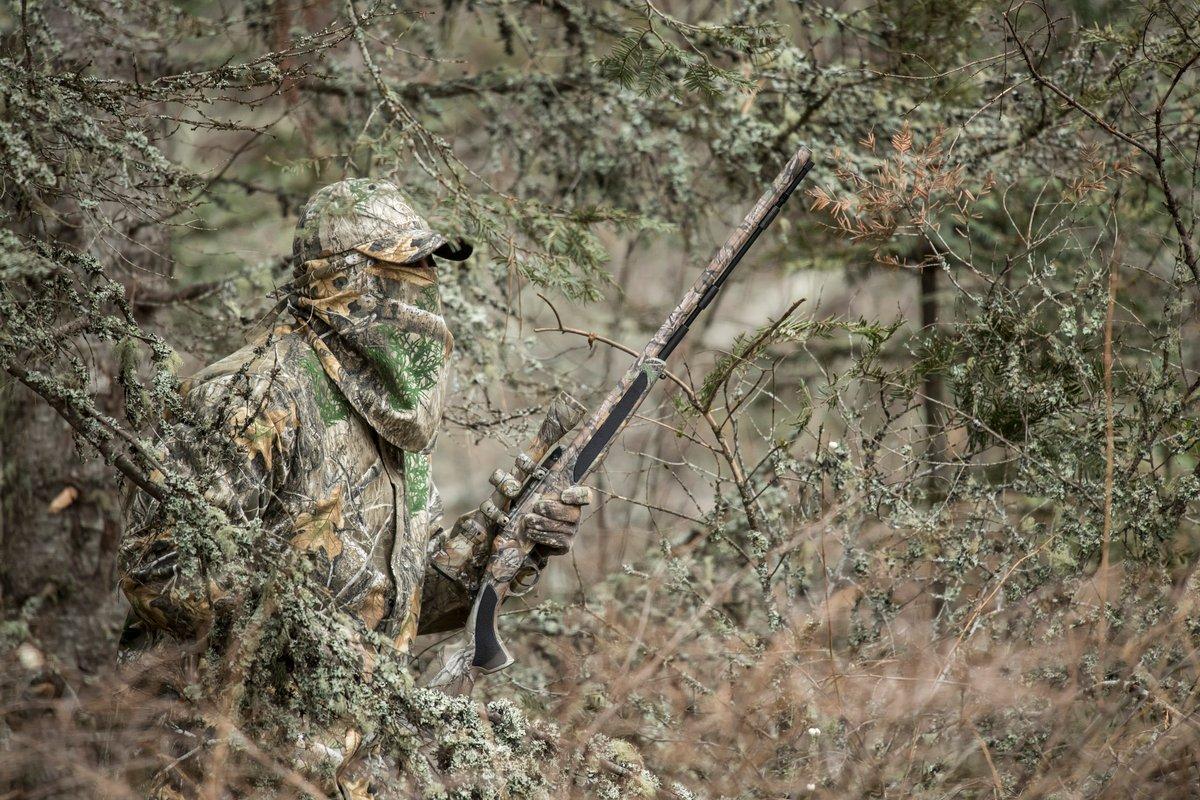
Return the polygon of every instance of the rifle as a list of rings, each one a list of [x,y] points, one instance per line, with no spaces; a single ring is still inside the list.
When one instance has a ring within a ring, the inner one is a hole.
[[[730,236],[615,387],[565,447],[554,444],[572,430],[584,414],[585,408],[567,396],[560,396],[551,407],[530,449],[533,455],[523,454],[516,459],[515,479],[521,483],[519,491],[500,492],[505,473],[497,470],[492,480],[498,491],[482,505],[472,521],[480,536],[492,536],[491,554],[465,628],[466,646],[451,657],[429,685],[457,692],[469,691],[478,675],[499,671],[514,661],[498,634],[499,608],[507,595],[525,593],[534,583],[546,558],[519,535],[520,521],[540,495],[556,495],[569,486],[581,483],[597,467],[665,369],[665,361],[689,331],[690,326],[717,295],[734,269],[775,217],[812,166],[810,150],[800,148]],[[500,506],[513,494],[507,513]]]

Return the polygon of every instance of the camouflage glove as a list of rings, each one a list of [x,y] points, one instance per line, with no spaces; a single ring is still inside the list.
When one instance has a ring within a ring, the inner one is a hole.
[[[541,546],[549,555],[560,555],[569,552],[580,523],[583,507],[592,503],[592,491],[589,487],[576,485],[563,490],[557,498],[553,494],[540,496],[532,505],[532,512],[525,514],[520,523],[521,534],[530,541]]]

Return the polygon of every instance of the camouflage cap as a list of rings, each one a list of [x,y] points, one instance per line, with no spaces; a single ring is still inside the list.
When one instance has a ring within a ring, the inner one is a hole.
[[[379,260],[400,264],[414,263],[431,254],[454,260],[463,260],[471,254],[470,244],[452,243],[432,230],[426,220],[417,213],[398,188],[388,181],[372,179],[349,179],[322,188],[311,197],[301,212],[293,243],[293,254],[297,264],[353,250]]]

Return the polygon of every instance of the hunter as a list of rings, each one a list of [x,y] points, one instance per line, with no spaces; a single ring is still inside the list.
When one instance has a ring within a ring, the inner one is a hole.
[[[235,457],[226,462],[178,436],[165,444],[173,467],[203,479],[207,498],[236,523],[254,523],[271,544],[310,551],[334,604],[405,651],[418,634],[451,630],[464,624],[490,544],[441,526],[442,506],[431,478],[431,459],[448,389],[454,340],[441,313],[436,259],[465,260],[471,251],[436,234],[395,185],[382,180],[352,179],[324,187],[309,200],[300,216],[293,244],[294,280],[288,302],[291,320],[268,336],[203,369],[183,384],[188,409],[222,436]],[[121,644],[126,662],[162,641],[201,642],[222,610],[221,588],[214,592],[177,564],[177,546],[156,502],[138,495],[121,546],[121,587],[133,609]],[[541,498],[521,528],[546,553],[567,553],[591,494],[586,487],[571,487],[558,496]]]

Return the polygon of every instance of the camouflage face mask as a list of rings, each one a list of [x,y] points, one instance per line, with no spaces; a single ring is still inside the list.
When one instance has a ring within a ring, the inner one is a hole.
[[[406,451],[421,451],[430,446],[442,415],[453,340],[441,316],[435,269],[428,258],[414,264],[398,264],[376,260],[353,251],[328,258],[308,261],[296,267],[298,287],[292,312],[304,326],[325,370],[354,408],[385,440]]]

